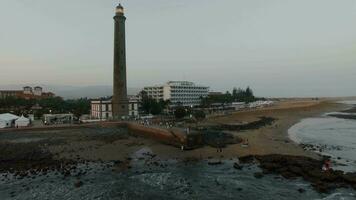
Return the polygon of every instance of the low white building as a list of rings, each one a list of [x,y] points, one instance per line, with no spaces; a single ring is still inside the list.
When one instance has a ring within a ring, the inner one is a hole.
[[[249,108],[255,108],[268,107],[274,105],[274,102],[272,101],[254,101],[256,102],[252,102],[249,104]]]
[[[104,100],[102,99],[98,99],[100,100],[92,100],[91,103],[91,118],[95,119],[104,120],[108,120],[112,118],[112,99],[108,99]],[[129,112],[129,116],[132,117],[138,117],[139,115],[139,98],[136,96],[129,96],[129,106],[128,104]]]
[[[51,125],[68,124],[72,124],[74,120],[74,115],[72,114],[44,114],[43,117],[43,121],[45,125]]]
[[[8,113],[3,113],[5,114],[0,114],[0,128],[10,128],[15,126],[15,121],[21,117]]]
[[[163,85],[153,86],[149,87],[145,87],[144,90],[148,96],[158,101],[163,99],[164,101],[168,100],[171,102],[171,106],[175,107],[180,105],[185,106],[195,106],[201,104],[201,98],[207,97],[209,93],[209,87],[205,86],[197,85],[195,83],[186,81],[170,81]]]
[[[139,104],[140,100],[139,97],[135,96],[128,96],[129,100],[129,116],[134,117],[138,117],[139,115]]]
[[[247,104],[244,102],[233,102],[232,101],[231,106],[235,111],[241,110],[247,107]]]
[[[112,118],[112,103],[111,99],[109,100],[95,100],[91,101],[91,117],[95,119],[99,119],[106,120]]]

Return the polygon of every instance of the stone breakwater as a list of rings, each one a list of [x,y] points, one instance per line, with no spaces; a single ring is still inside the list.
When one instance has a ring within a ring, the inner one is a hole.
[[[300,156],[274,155],[268,155],[264,156],[251,156],[241,157],[240,160],[241,163],[252,163],[254,162],[259,163],[259,167],[263,169],[263,174],[279,174],[285,178],[288,179],[302,178],[307,181],[311,183],[311,184],[315,190],[321,193],[327,193],[338,188],[345,188],[350,187],[356,190],[356,173],[344,173],[343,171],[335,170],[323,171],[322,168],[324,161]]]

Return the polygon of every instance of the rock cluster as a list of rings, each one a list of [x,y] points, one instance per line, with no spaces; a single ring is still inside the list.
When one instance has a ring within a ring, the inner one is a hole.
[[[258,129],[267,126],[272,125],[277,119],[271,117],[261,116],[259,120],[244,124],[237,125],[225,124],[218,125],[214,127],[211,127],[212,129],[217,130],[225,130],[234,131],[251,130]]]
[[[322,160],[318,160],[306,157],[298,156],[276,155],[268,155],[264,156],[249,156],[240,158],[240,162],[250,162],[254,160],[259,162],[264,174],[268,174],[272,173],[279,174],[285,178],[292,179],[300,177],[309,182],[318,192],[322,193],[326,193],[331,191],[337,188],[346,187],[351,187],[356,189],[356,173],[346,173],[346,175],[343,171],[335,170],[323,171],[322,168],[324,162]]]
[[[0,159],[0,173],[9,173],[13,174],[17,177],[22,178],[31,175],[35,175],[39,174],[46,175],[50,171],[57,171],[65,175],[67,169],[72,169],[77,162],[70,160],[55,160],[52,155],[48,152],[44,151],[40,149],[33,149],[29,150],[25,149],[18,153],[9,153],[7,154],[2,151],[3,155]],[[12,149],[4,149],[8,151]]]

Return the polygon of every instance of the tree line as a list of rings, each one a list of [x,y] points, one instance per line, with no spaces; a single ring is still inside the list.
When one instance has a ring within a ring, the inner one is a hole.
[[[44,114],[54,113],[71,113],[75,115],[78,119],[81,115],[90,113],[90,99],[85,98],[69,100],[65,100],[60,97],[53,97],[41,99],[26,99],[15,97],[10,96],[0,99],[0,108],[1,112],[11,112],[18,115],[25,114],[35,114],[35,117],[40,117]]]
[[[234,87],[236,88],[233,88],[232,92],[228,91],[227,90],[225,94],[213,95],[209,95],[208,97],[202,98],[201,99],[201,106],[204,107],[208,107],[212,105],[210,104],[217,103],[223,103],[242,102],[248,103],[263,99],[264,98],[255,98],[253,90],[249,87],[245,88],[247,89],[238,88]]]

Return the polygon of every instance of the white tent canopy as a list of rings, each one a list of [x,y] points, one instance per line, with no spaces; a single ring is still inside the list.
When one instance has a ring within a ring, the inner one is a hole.
[[[21,117],[8,113],[4,113],[6,114],[0,114],[0,128],[8,128],[12,127],[13,123],[14,125],[15,120],[19,119]]]
[[[29,126],[30,122],[30,120],[22,115],[22,116],[15,121],[15,127],[25,127]]]

